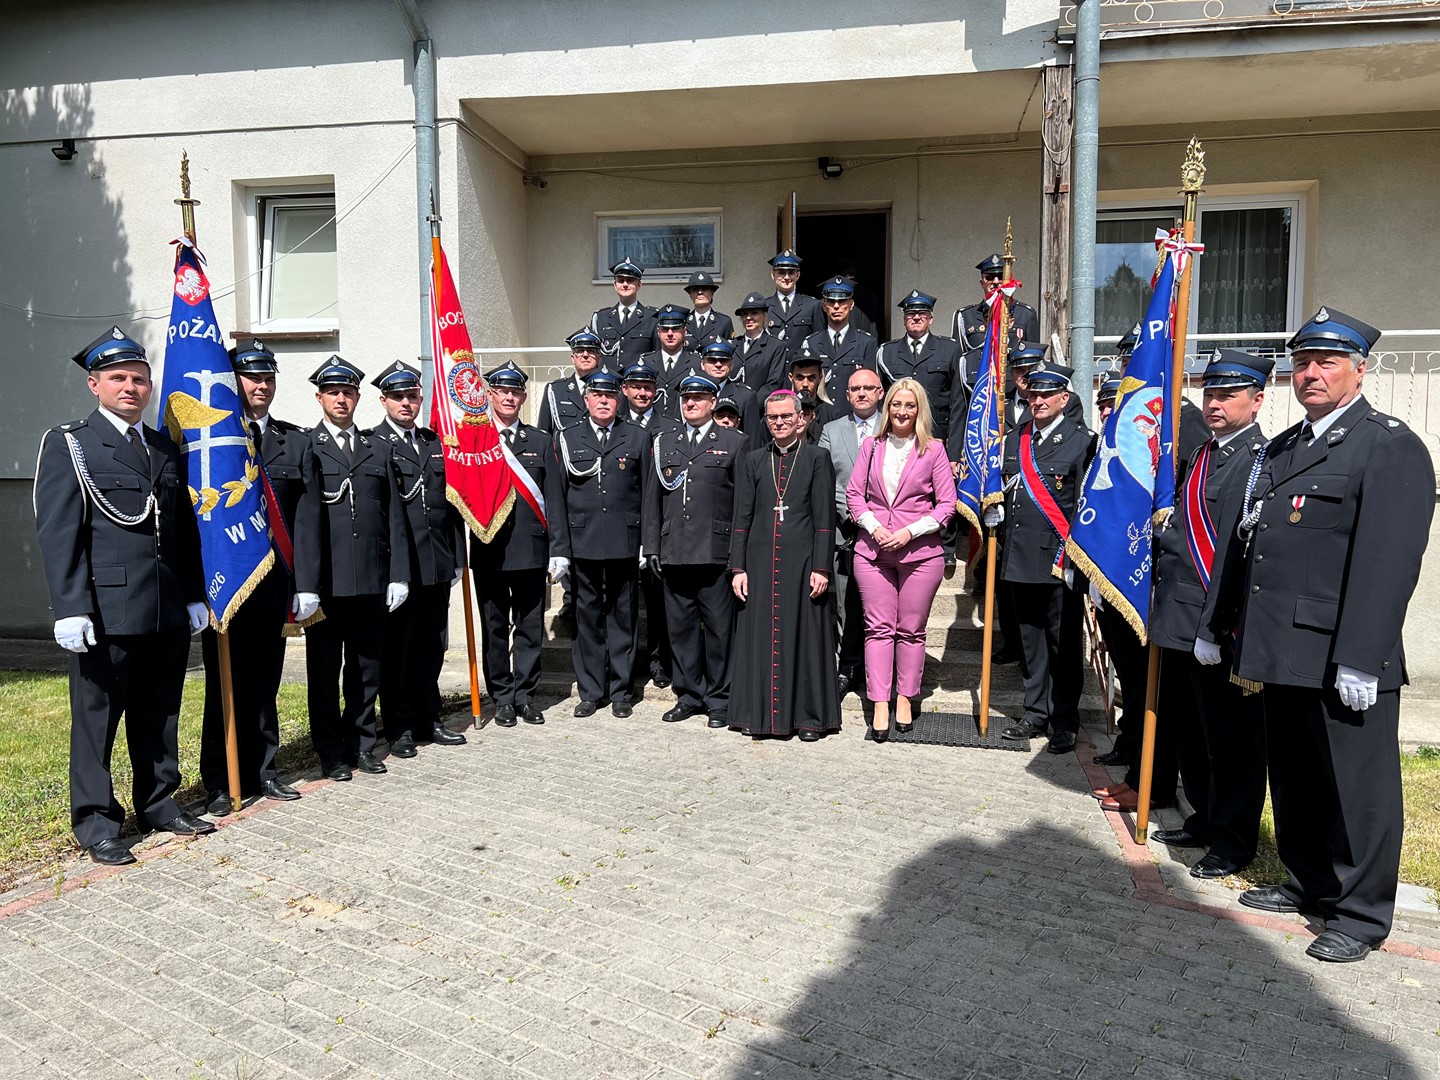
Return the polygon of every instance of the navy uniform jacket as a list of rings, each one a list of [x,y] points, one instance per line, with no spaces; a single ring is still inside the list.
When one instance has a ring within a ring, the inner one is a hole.
[[[734,339],[735,351],[731,378],[744,383],[761,399],[771,391],[788,385],[788,356],[784,342],[765,332],[755,339],[747,355],[743,351],[747,339],[743,335]]]
[[[295,591],[318,593],[323,555],[320,523],[322,510],[320,469],[308,431],[292,423],[271,416],[266,423],[259,449],[292,541],[294,580]]]
[[[434,431],[417,425],[414,430],[418,448],[412,451],[401,429],[386,421],[374,430],[374,438],[389,438],[395,486],[393,507],[398,508],[406,526],[409,568],[407,580],[412,587],[450,583],[461,566],[465,530],[459,514],[447,500],[444,450],[439,437]]]
[[[472,535],[470,542],[471,565],[477,575],[497,571],[542,570],[547,567],[550,554],[548,532],[528,503],[517,494],[510,515],[487,544]],[[544,494],[546,487],[546,477],[551,448],[551,438],[540,429],[517,422],[517,430],[511,452]],[[552,512],[547,504],[547,516]]]
[[[863,368],[878,372],[876,358],[878,344],[872,335],[856,328],[853,324],[847,328],[838,350],[833,346],[829,327],[827,322],[807,339],[808,351],[820,360],[824,374],[826,393],[835,406],[837,416],[848,415],[851,411],[848,402],[848,381],[855,371]]]
[[[827,324],[821,302],[813,297],[801,294],[797,291],[792,296],[788,315],[782,313],[778,293],[767,296],[767,330],[770,335],[782,341],[787,353],[791,355],[797,354],[803,341]]]
[[[638,559],[641,547],[641,522],[646,490],[655,476],[649,462],[649,437],[644,429],[617,419],[603,453],[589,418],[555,434],[547,464],[545,494],[553,557],[587,560]]]
[[[655,408],[670,415],[679,416],[679,403],[676,388],[680,380],[689,374],[700,370],[701,356],[683,346],[670,370],[666,371],[666,357],[661,349],[645,353],[640,359],[658,372]]]
[[[353,455],[350,461],[323,423],[312,429],[310,435],[320,467],[322,485],[321,544],[323,554],[319,593],[322,598],[383,595],[389,582],[408,582],[410,573],[405,520],[395,490],[389,440],[365,430],[358,430],[353,439]]]
[[[736,334],[734,324],[729,315],[712,309],[708,323],[703,327],[698,325],[696,314],[693,310],[687,319],[685,336],[683,340],[683,349],[690,351],[698,351],[702,344],[712,337],[718,337],[726,341]],[[655,350],[660,349],[657,336]]]
[[[546,435],[577,422],[588,415],[583,401],[584,385],[578,374],[573,372],[571,374],[548,383],[543,391],[537,425]]]
[[[180,451],[170,439],[145,426],[142,430],[151,461],[148,467],[119,430],[97,408],[88,418],[53,427],[42,437],[35,479],[35,509],[38,538],[55,619],[89,615],[99,635],[138,635],[188,627],[186,604],[204,600],[195,517],[188,499]],[[121,517],[140,515],[153,492],[156,510],[134,525],[119,525],[94,503],[94,496],[82,487],[65,436],[74,435],[95,491]]]
[[[1155,588],[1149,631],[1150,640],[1160,647],[1190,652],[1200,629],[1209,590],[1200,581],[1190,550],[1188,539],[1188,512],[1184,495],[1186,480],[1195,466],[1201,447],[1194,448],[1177,479],[1175,510],[1168,525],[1157,534],[1158,553],[1154,571]],[[1258,424],[1252,424],[1212,451],[1204,494],[1209,518],[1216,531],[1215,552],[1211,570],[1211,583],[1218,581],[1230,549],[1240,547],[1233,530],[1221,531],[1226,519],[1238,517],[1238,508],[1255,455],[1267,442]]]
[[[957,341],[931,333],[927,337],[918,361],[914,357],[908,335],[884,344],[876,356],[881,377],[886,387],[903,377],[914,377],[926,391],[934,423],[934,436],[946,443],[951,416],[959,426],[964,424],[967,397],[965,387],[960,377],[960,353]]]
[[[688,440],[690,425],[658,436],[654,443],[649,467],[657,476],[645,508],[643,526],[645,554],[658,554],[665,567],[687,565],[726,565],[729,556],[735,491],[735,472],[749,448],[750,440],[737,430],[728,429],[712,422],[698,448],[692,448]]]
[[[642,419],[627,407],[621,410],[620,419],[626,423],[640,428],[645,434],[647,439],[652,441],[657,436],[662,433],[676,430],[684,426],[683,420],[662,412],[658,396],[651,408],[648,419]]]
[[[987,304],[977,303],[958,310],[952,318],[952,335],[959,344],[965,359],[964,376],[967,387],[973,388],[983,357],[983,347],[988,327],[990,310]],[[1040,344],[1038,312],[1033,307],[1017,300],[1012,306],[1011,348],[1023,342]]]
[[[619,317],[619,302],[609,307],[597,310],[592,316],[590,327],[601,339],[603,353],[611,363],[621,369],[637,361],[640,356],[654,347],[657,310],[636,301],[630,318],[622,324]]]
[[[1020,435],[1024,427],[1006,433],[1003,475],[1008,489],[1002,541],[1000,580],[1032,584],[1060,584],[1061,580],[1052,573],[1060,547],[1060,539],[1035,502],[1031,500],[1020,477]],[[1051,435],[1032,446],[1038,471],[1067,521],[1073,516],[1081,484],[1091,456],[1092,436],[1088,429],[1063,416]]]
[[[1376,410],[1360,395],[1309,448],[1297,448],[1301,425],[1289,428],[1269,444],[1253,494],[1264,506],[1243,562],[1226,568],[1220,603],[1240,608],[1234,672],[1238,677],[1267,683],[1316,688],[1332,687],[1340,664],[1378,678],[1380,691],[1396,690],[1407,681],[1401,634],[1407,607],[1417,583],[1434,508],[1436,475],[1424,444],[1405,424]],[[1230,629],[1215,621],[1211,631]]]

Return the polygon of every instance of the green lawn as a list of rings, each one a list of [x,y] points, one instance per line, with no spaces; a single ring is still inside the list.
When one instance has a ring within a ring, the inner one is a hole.
[[[57,857],[77,850],[69,828],[68,797],[69,683],[65,675],[0,670],[0,795],[0,890],[6,887],[18,873],[40,869]],[[198,767],[204,680],[187,678],[179,734],[182,787],[177,796],[182,803],[200,797]],[[280,694],[281,745],[278,760],[281,770],[303,767],[313,756],[309,745],[305,686],[285,683]],[[112,759],[114,786],[123,805],[129,798],[130,776],[122,726]]]

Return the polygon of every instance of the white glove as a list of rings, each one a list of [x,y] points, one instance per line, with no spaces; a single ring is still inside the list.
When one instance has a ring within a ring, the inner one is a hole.
[[[1197,638],[1193,644],[1192,653],[1199,663],[1206,666],[1212,666],[1220,663],[1222,658],[1220,649],[1218,644]]]
[[[209,624],[209,608],[203,603],[186,604],[187,615],[192,636],[198,635]]]
[[[394,612],[407,600],[409,593],[408,582],[392,582],[387,585],[386,596],[386,606],[388,612]]]
[[[1376,703],[1378,694],[1378,678],[1344,665],[1339,665],[1335,685],[1343,704],[1358,712],[1363,712]]]
[[[984,525],[988,528],[994,528],[999,526],[1004,521],[1005,513],[1003,505],[998,504],[987,508],[983,511],[982,520]]]
[[[646,567],[647,563],[647,556],[642,552],[637,555],[638,563],[638,568],[643,571]]]
[[[54,639],[62,648],[75,653],[84,653],[88,651],[87,645],[96,645],[94,625],[90,617],[82,615],[58,619],[54,625]]]
[[[1096,582],[1092,581],[1089,585],[1089,596],[1097,611],[1104,611],[1104,598]]]
[[[550,581],[558,583],[568,577],[570,563],[569,559],[562,557],[553,557],[549,560],[548,575]]]
[[[1062,572],[1065,585],[1069,590],[1074,588],[1075,573],[1073,567],[1065,567]]]
[[[304,622],[314,616],[320,605],[320,598],[318,594],[306,592],[298,592],[292,600],[292,611],[295,615],[298,622]]]
[[[452,588],[460,584],[465,574],[465,568],[460,566],[456,571],[451,583]]]

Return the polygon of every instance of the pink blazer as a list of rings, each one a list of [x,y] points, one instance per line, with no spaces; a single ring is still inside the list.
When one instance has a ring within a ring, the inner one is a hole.
[[[943,527],[956,512],[956,488],[946,450],[941,440],[932,438],[924,452],[912,451],[902,470],[894,503],[888,501],[883,475],[887,441],[870,437],[863,441],[847,489],[847,505],[852,518],[858,520],[867,511],[872,512],[885,528],[895,530],[906,527],[928,513]],[[940,533],[931,533],[912,541],[900,554],[900,562],[916,562],[942,555]],[[879,548],[863,528],[855,542],[856,554],[873,561],[879,554]]]

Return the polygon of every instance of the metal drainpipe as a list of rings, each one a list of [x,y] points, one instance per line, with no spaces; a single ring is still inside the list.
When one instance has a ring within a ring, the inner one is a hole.
[[[1071,184],[1072,206],[1072,237],[1070,299],[1070,361],[1075,373],[1073,384],[1079,391],[1087,422],[1091,421],[1095,367],[1094,354],[1095,314],[1095,231],[1098,179],[1100,43],[1100,0],[1077,0],[1074,54],[1074,96],[1075,110]]]
[[[394,0],[413,42],[416,157],[420,352],[422,379],[428,394],[433,372],[430,319],[431,265],[431,233],[429,220],[433,198],[434,212],[439,214],[436,69],[433,44],[428,28],[415,0]]]

